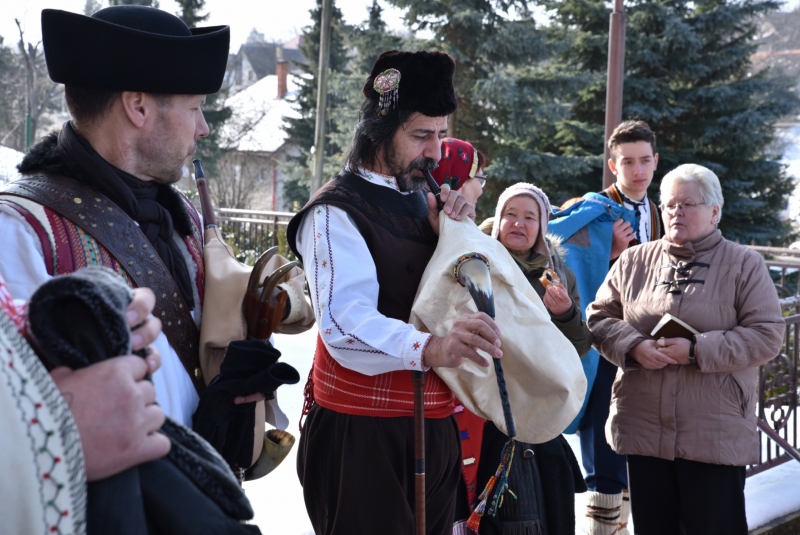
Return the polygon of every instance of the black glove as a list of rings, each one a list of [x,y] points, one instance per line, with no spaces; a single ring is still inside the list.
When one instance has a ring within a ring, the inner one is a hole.
[[[283,384],[296,384],[300,379],[299,373],[289,364],[276,362],[281,354],[268,343],[256,340],[233,341],[228,347],[218,376],[213,379],[202,396],[197,410],[193,416],[193,429],[215,447],[232,467],[248,468],[252,462],[255,421],[255,402],[236,405],[234,401],[235,397],[261,393],[271,400],[276,389]]]

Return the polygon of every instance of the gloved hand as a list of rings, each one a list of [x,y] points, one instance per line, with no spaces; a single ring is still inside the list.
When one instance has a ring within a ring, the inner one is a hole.
[[[234,404],[235,397],[261,393],[270,399],[278,387],[284,384],[296,384],[300,379],[299,373],[289,364],[276,362],[281,355],[271,344],[257,340],[234,341],[229,345],[218,376],[214,378],[202,396],[197,410],[193,416],[193,429],[215,447],[231,466],[247,468],[252,461],[255,423],[255,402],[238,405]]]

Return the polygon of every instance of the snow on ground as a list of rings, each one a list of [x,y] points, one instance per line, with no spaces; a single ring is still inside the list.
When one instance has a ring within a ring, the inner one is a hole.
[[[24,155],[24,154],[13,149],[0,145],[0,185],[15,178],[18,174],[16,167],[21,161]]]
[[[296,460],[297,444],[288,457],[274,472],[259,480],[245,483],[244,487],[255,511],[254,523],[267,535],[313,535],[313,531],[305,510],[302,494],[296,471]],[[791,461],[747,479],[745,491],[748,522],[751,530],[764,525],[775,519],[796,511],[800,511],[800,463]],[[280,387],[278,393],[280,404],[290,420],[289,431],[299,439],[298,420],[302,407],[304,383],[310,369],[316,340],[316,328],[305,333],[292,336],[276,335],[276,346],[282,353],[281,361],[291,364],[298,370],[302,379],[298,385]],[[577,533],[585,535],[585,494],[577,494],[576,499],[576,513]],[[578,437],[574,435],[567,435],[567,440],[580,460]]]

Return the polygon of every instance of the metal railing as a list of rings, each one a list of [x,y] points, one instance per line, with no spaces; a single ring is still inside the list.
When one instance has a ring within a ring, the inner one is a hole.
[[[757,412],[759,435],[761,439],[761,455],[758,463],[748,466],[747,475],[753,475],[794,459],[800,461],[797,414],[798,410],[798,353],[800,349],[800,289],[797,284],[800,271],[800,250],[755,246],[750,246],[765,257],[765,262],[776,275],[776,288],[780,297],[786,324],[783,345],[780,353],[776,358],[759,368]],[[237,256],[244,261],[253,258],[271,246],[279,246],[284,256],[293,257],[285,242],[286,225],[295,214],[287,212],[259,211],[222,208],[218,210],[218,222],[225,238],[237,251]]]
[[[791,460],[800,461],[797,414],[798,410],[798,353],[800,349],[800,294],[797,275],[800,268],[800,250],[755,246],[750,246],[765,257],[765,262],[773,274],[785,320],[785,332],[780,354],[759,368],[758,377],[757,419],[761,448],[759,462],[747,467],[747,476],[756,474]]]
[[[286,245],[285,238],[286,229],[289,220],[296,214],[289,212],[264,211],[221,208],[217,210],[218,223],[224,238],[234,249],[237,256],[241,261],[249,263],[265,250],[273,246],[280,246],[280,254],[290,259],[295,259],[293,255]]]

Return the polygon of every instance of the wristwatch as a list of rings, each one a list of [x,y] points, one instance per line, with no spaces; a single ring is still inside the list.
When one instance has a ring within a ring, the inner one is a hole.
[[[690,364],[695,365],[697,365],[697,363],[695,355],[695,343],[696,342],[692,341],[690,342],[688,358]]]

